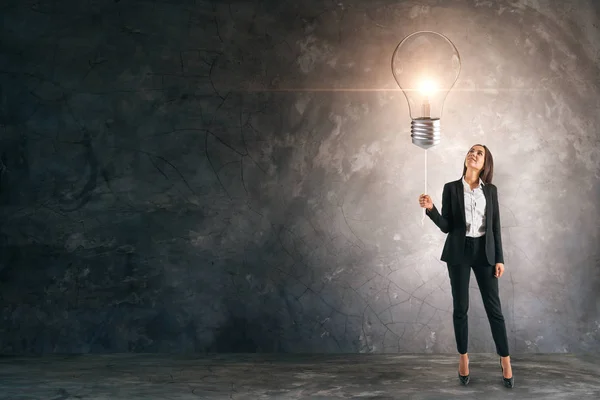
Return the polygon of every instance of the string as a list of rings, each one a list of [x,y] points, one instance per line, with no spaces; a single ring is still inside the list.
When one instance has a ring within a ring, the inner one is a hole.
[[[422,193],[426,194],[427,192],[427,154],[428,152],[426,148],[425,150],[425,156],[424,158],[425,166],[424,170],[425,174],[425,183],[424,192]],[[426,215],[426,208],[424,208],[421,222],[422,226],[424,226],[424,223]]]

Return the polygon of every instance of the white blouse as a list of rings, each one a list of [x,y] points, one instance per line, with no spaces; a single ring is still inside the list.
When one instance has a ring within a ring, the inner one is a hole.
[[[466,236],[473,237],[480,237],[484,235],[486,230],[485,210],[486,206],[486,199],[482,187],[484,184],[480,177],[479,180],[479,184],[475,189],[471,190],[470,185],[465,180],[463,175],[462,179],[464,190],[464,201],[466,225]]]

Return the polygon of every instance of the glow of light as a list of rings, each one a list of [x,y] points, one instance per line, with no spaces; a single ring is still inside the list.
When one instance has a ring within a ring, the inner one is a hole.
[[[420,92],[424,95],[428,96],[434,93],[437,89],[435,82],[431,80],[422,80],[420,84]]]

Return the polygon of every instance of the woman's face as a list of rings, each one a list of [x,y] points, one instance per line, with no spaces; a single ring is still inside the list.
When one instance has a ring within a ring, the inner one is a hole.
[[[483,146],[475,145],[469,151],[465,160],[465,165],[468,169],[470,168],[477,171],[481,171],[483,167],[485,159],[485,149]]]

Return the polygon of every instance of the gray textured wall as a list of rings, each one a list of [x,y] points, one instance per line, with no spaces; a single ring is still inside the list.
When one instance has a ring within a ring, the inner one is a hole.
[[[428,218],[423,225],[417,198],[423,192],[425,151],[411,144],[407,103],[391,75],[390,58],[397,43],[413,30],[432,29],[447,35],[460,50],[462,73],[444,108],[442,144],[428,151],[428,191],[440,206],[443,183],[460,178],[464,154],[473,143],[488,144],[495,158],[495,181],[499,194],[506,272],[499,284],[512,352],[573,352],[600,349],[600,143],[600,7],[590,1],[230,1],[12,1],[2,2],[0,46],[1,123],[0,264],[0,352],[97,352],[116,351],[455,352],[448,275],[440,258],[445,236]],[[470,352],[495,350],[475,279],[471,279]]]

